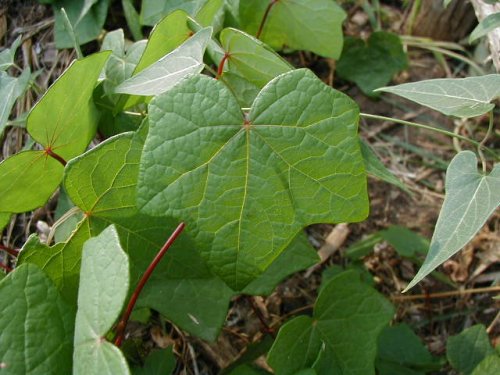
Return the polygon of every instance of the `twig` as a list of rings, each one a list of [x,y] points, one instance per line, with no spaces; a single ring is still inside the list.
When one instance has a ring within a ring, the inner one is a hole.
[[[266,9],[258,30],[256,34],[256,38],[259,39],[260,37],[266,22],[270,12],[272,8],[279,0],[271,0]]]
[[[264,316],[262,312],[256,303],[253,296],[248,296],[248,299],[252,308],[252,309],[258,318],[263,328],[264,332],[269,334],[274,337],[275,337],[276,333],[275,330],[268,325]]]
[[[498,312],[496,316],[486,330],[489,335],[493,330],[496,325],[500,320],[500,312]]]
[[[391,300],[395,302],[411,301],[421,299],[435,299],[452,297],[468,295],[472,294],[485,293],[493,293],[500,292],[500,286],[493,286],[491,287],[487,287],[471,289],[460,290],[443,292],[424,294],[412,295],[403,295],[391,296]]]
[[[185,228],[185,223],[180,223],[150,264],[139,281],[131,297],[128,305],[120,321],[117,326],[116,330],[115,345],[119,347],[123,340],[126,326],[139,296],[143,288],[156,267],[168,250]]]

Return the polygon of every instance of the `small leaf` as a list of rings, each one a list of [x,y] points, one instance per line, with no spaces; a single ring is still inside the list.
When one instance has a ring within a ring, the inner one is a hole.
[[[495,351],[491,345],[488,335],[484,326],[478,324],[466,329],[456,336],[451,336],[448,340],[446,348],[447,352],[447,357],[452,367],[461,373],[467,375],[471,374],[483,359],[495,353]]]
[[[476,40],[484,36],[496,28],[500,27],[500,11],[489,15],[481,21],[471,33],[469,39],[469,44]]]
[[[68,160],[82,153],[95,134],[98,117],[98,113],[92,101],[92,94],[98,78],[111,52],[101,52],[74,62],[50,88],[30,112],[27,122],[27,129],[32,137],[46,148],[50,148],[64,159]]]
[[[105,340],[105,336],[117,319],[127,296],[129,284],[128,258],[121,248],[117,232],[111,225],[98,236],[87,241],[83,247],[83,251],[78,296],[78,309],[76,314],[73,362],[73,374],[103,375],[107,374],[112,375],[129,374],[127,362],[119,349]]]
[[[64,168],[59,162],[45,154],[45,151],[25,151],[17,154],[6,159],[0,163],[0,199],[0,212],[6,212],[19,213],[29,211],[45,204],[59,185],[62,179]]]
[[[412,231],[405,227],[399,226],[390,226],[388,229],[380,231],[379,234],[383,240],[387,241],[397,252],[400,256],[407,257],[414,257],[422,254],[426,254],[429,248],[429,243],[428,239]]]
[[[421,268],[405,290],[407,291],[419,282],[441,264],[466,245],[481,228],[500,203],[500,164],[495,165],[490,175],[480,174],[477,169],[477,159],[474,153],[467,151],[462,151],[455,156],[448,167],[445,186],[446,190],[445,200],[440,212],[428,254]]]
[[[397,35],[391,33],[379,31],[372,33],[366,43],[363,40],[355,38],[347,38],[344,47],[341,57],[336,66],[337,72],[340,77],[356,83],[363,92],[368,95],[378,95],[373,90],[381,87],[389,83],[394,75],[407,67],[407,57],[400,39]]]
[[[187,76],[200,73],[204,69],[203,56],[212,32],[212,28],[206,28],[201,30],[176,49],[155,63],[131,78],[122,83],[115,88],[114,92],[148,96],[157,95],[169,90]]]
[[[495,105],[490,102],[500,96],[500,74],[492,74],[483,76],[463,78],[459,79],[435,79],[403,84],[397,86],[381,88],[376,90],[395,94],[438,111],[446,115],[465,118],[478,116],[486,113],[493,109]]]
[[[342,24],[347,15],[336,2],[329,0],[310,0],[308,1],[277,1],[272,7],[262,32],[260,39],[272,47],[279,50],[286,46],[290,48],[308,50],[325,57],[337,59],[340,55],[343,43]],[[258,0],[246,0],[240,2],[239,12],[242,29],[255,36],[260,25],[269,2]]]
[[[212,270],[235,290],[242,289],[264,271],[277,257],[305,225],[320,222],[342,222],[363,220],[367,214],[366,177],[357,134],[358,109],[355,103],[345,95],[325,85],[310,71],[302,69],[282,74],[270,82],[260,93],[246,119],[233,95],[222,83],[206,76],[196,76],[185,80],[167,93],[153,99],[149,107],[150,128],[141,160],[138,188],[138,204],[144,212],[153,215],[178,216],[189,222],[188,227],[196,228],[197,240],[203,255]]]
[[[28,264],[19,266],[0,282],[0,326],[2,327],[0,343],[1,372],[7,374],[24,374],[28,375],[43,374],[71,374],[74,324],[74,311],[62,299],[57,289],[50,280],[37,266]]]
[[[2,100],[0,103],[0,136],[1,136],[8,121],[10,114],[15,103],[18,98],[23,95],[27,88],[31,77],[31,72],[29,68],[26,68],[19,77],[15,78],[7,75],[7,74],[0,72],[0,97]]]
[[[10,47],[11,48],[7,48],[0,52],[0,71],[4,71],[11,67],[14,63],[15,57],[16,52],[19,47],[21,43],[22,37],[20,34],[15,40]]]

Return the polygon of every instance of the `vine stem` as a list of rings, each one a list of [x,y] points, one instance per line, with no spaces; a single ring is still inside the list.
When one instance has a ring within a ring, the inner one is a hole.
[[[485,157],[482,151],[486,142],[490,136],[493,130],[494,120],[494,114],[492,109],[489,113],[489,122],[488,129],[485,136],[478,146],[478,152],[482,165],[483,172],[487,173],[486,172],[487,170],[487,166]]]
[[[219,64],[216,76],[216,78],[218,81],[221,77],[222,76],[224,67],[226,62],[230,56],[231,55],[227,52],[226,52],[223,57],[220,63]]]
[[[0,250],[2,250],[15,257],[17,257],[19,253],[19,250],[8,247],[5,246],[0,244]]]
[[[145,271],[137,285],[132,295],[125,311],[123,314],[121,319],[116,328],[116,335],[114,344],[118,347],[121,346],[128,321],[140,294],[145,285],[156,267],[168,250],[185,228],[185,223],[181,222],[168,239]]]
[[[44,151],[45,151],[45,154],[53,158],[59,162],[65,167],[67,163],[65,159],[64,159],[59,155],[52,150],[51,147],[47,147]]]
[[[431,126],[413,122],[398,119],[379,115],[368,114],[364,113],[360,113],[360,116],[366,118],[385,121],[389,121],[401,124],[415,127],[433,131],[452,137],[468,142],[479,148],[480,143],[467,137],[448,131],[438,128]]]
[[[270,12],[272,8],[279,0],[271,0],[266,9],[261,22],[259,26],[259,28],[256,34],[256,38],[259,39],[261,35],[266,22]]]

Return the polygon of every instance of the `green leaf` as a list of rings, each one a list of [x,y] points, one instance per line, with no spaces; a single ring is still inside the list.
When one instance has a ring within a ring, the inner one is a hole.
[[[2,372],[10,374],[71,374],[74,322],[74,311],[63,301],[56,288],[48,277],[36,265],[21,265],[0,282],[0,325],[2,329],[0,335],[0,353]]]
[[[272,7],[262,32],[260,39],[275,49],[281,49],[285,46],[294,49],[308,50],[325,57],[337,59],[340,55],[343,43],[342,24],[346,16],[342,8],[333,1],[329,0],[323,0],[295,1],[288,0],[275,2]],[[255,36],[260,25],[269,2],[258,0],[246,0],[240,2],[239,12],[242,29]]]
[[[243,289],[242,293],[251,295],[266,296],[270,295],[274,290],[278,284],[282,282],[285,278],[299,271],[306,269],[320,261],[319,257],[313,247],[312,247],[304,233],[300,233],[283,252],[278,257],[263,274],[248,285]]]
[[[493,354],[484,359],[474,370],[471,375],[497,375],[500,371],[500,356],[496,354]]]
[[[12,214],[7,212],[0,212],[0,232],[8,225],[11,219]]]
[[[95,135],[98,113],[92,101],[92,93],[100,73],[111,52],[101,52],[74,62],[50,88],[30,112],[27,122],[27,129],[32,137],[46,148],[50,148],[64,159],[68,160],[82,153]]]
[[[470,151],[462,151],[455,156],[448,167],[445,186],[446,192],[445,200],[440,212],[428,254],[421,268],[405,290],[408,290],[430,273],[441,264],[467,244],[481,228],[500,203],[500,164],[496,164],[489,175],[483,175],[477,171],[477,157]]]
[[[18,98],[23,95],[27,88],[31,77],[31,72],[29,68],[26,68],[19,77],[15,78],[8,75],[0,71],[0,97],[2,100],[0,103],[0,136],[1,136],[8,121],[10,114],[15,103]]]
[[[240,290],[261,274],[283,250],[302,227],[312,223],[358,221],[367,216],[366,177],[357,134],[358,108],[352,100],[322,83],[312,72],[302,69],[280,75],[268,84],[257,97],[246,121],[235,98],[222,83],[206,76],[198,76],[185,80],[168,92],[153,99],[149,107],[150,127],[141,161],[138,189],[138,203],[144,212],[155,215],[172,215],[188,221],[189,226],[197,229],[197,240],[203,255],[211,269],[235,290]]]
[[[379,232],[379,235],[395,249],[400,256],[407,257],[414,257],[422,254],[426,254],[429,248],[429,243],[428,239],[402,226],[391,226],[387,229]]]
[[[421,369],[438,365],[437,370],[441,367],[422,343],[420,339],[411,329],[407,324],[400,324],[392,327],[386,327],[381,333],[378,339],[378,358],[384,361],[407,367]]]
[[[212,28],[205,28],[198,32],[176,49],[162,58],[158,61],[139,73],[130,78],[116,87],[114,92],[148,96],[157,95],[169,90],[177,84],[187,76],[200,73],[204,69],[203,56],[212,33]]]
[[[490,343],[488,335],[484,326],[479,324],[466,329],[458,335],[450,337],[447,342],[447,357],[452,367],[461,373],[467,375],[471,374],[483,359],[495,353],[493,348]]]
[[[377,347],[377,339],[382,329],[391,320],[393,313],[393,306],[373,289],[361,281],[358,275],[352,271],[348,271],[341,274],[331,280],[321,291],[315,305],[313,318],[301,316],[292,320],[282,327],[268,357],[268,362],[274,369],[277,375],[291,375],[302,369],[310,367],[316,363],[316,368],[323,368],[318,361],[325,349],[329,352],[327,357],[323,357],[322,361],[333,361],[343,375],[366,375],[375,374],[374,363]],[[318,374],[324,373],[318,370]]]
[[[500,11],[489,15],[481,21],[471,33],[469,39],[469,44],[476,40],[484,36],[496,28],[500,27]]]
[[[73,47],[73,42],[71,37],[65,27],[61,8],[65,9],[69,20],[74,29],[74,31],[80,45],[91,41],[95,39],[101,34],[108,11],[110,0],[89,1],[95,3],[86,13],[85,10],[86,3],[82,1],[66,0],[59,0],[53,3],[53,8],[55,16],[55,24],[54,28],[56,48],[60,49]],[[82,12],[86,14],[80,20]]]
[[[366,42],[360,39],[354,38],[347,38],[344,47],[341,58],[337,63],[336,70],[340,77],[356,83],[363,92],[368,95],[378,95],[372,91],[389,83],[394,75],[407,67],[407,56],[403,49],[404,48],[398,35],[386,32],[380,31],[372,33]]]
[[[264,375],[269,374],[268,372],[262,369],[246,364],[236,368],[227,374],[228,375]]]
[[[140,21],[140,17],[135,8],[132,0],[122,0],[122,6],[127,25],[133,37],[136,41],[143,38]]]
[[[246,107],[250,106],[261,88],[265,86],[270,80],[281,74],[293,69],[291,65],[260,41],[241,31],[236,29],[226,28],[220,34],[220,41],[225,52],[229,55],[225,63],[222,78],[228,85],[236,95],[240,103]]]
[[[171,375],[175,368],[176,364],[176,360],[171,347],[161,350],[156,350],[149,354],[147,358],[143,367],[132,368],[132,375]]]
[[[361,140],[360,145],[367,173],[372,176],[398,187],[402,190],[410,194],[411,194],[406,185],[399,180],[380,160],[373,150],[371,148],[365,141]]]
[[[465,118],[479,116],[488,112],[494,108],[494,104],[490,102],[500,96],[500,74],[493,74],[489,75],[459,79],[435,79],[403,84],[391,87],[386,87],[376,90],[392,93],[433,109],[438,111],[446,115]]]
[[[195,18],[199,23],[203,27],[213,26],[215,32],[219,31],[222,23],[224,0],[207,0],[203,6],[199,10],[196,14]]]
[[[103,375],[107,374],[112,375],[129,374],[127,362],[119,349],[105,340],[105,336],[117,319],[127,296],[129,284],[128,258],[121,248],[117,232],[111,225],[98,236],[87,241],[84,246],[83,250],[78,297],[78,309],[76,314],[73,362],[74,360],[73,374]]]
[[[7,48],[0,52],[0,71],[4,71],[11,67],[14,64],[15,56],[17,50],[21,44],[22,37],[20,34],[14,41],[10,47],[11,48]]]
[[[381,360],[377,360],[376,362],[377,374],[380,375],[425,375],[425,372],[412,369],[402,365],[393,362],[389,362]]]
[[[176,10],[181,10],[191,15],[196,14],[207,0],[177,0],[163,1],[163,2],[155,0],[143,0],[141,8],[141,21],[143,25],[153,26],[166,15]]]
[[[61,182],[63,174],[64,168],[59,162],[52,158],[47,156],[44,151],[25,151],[17,154],[6,159],[0,163],[0,199],[0,212],[6,212],[19,213],[29,211],[45,204]]]

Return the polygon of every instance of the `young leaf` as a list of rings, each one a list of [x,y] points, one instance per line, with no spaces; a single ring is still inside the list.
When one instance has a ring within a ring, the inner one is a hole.
[[[406,291],[410,289],[441,264],[467,244],[481,228],[500,203],[500,164],[496,164],[489,175],[483,175],[477,171],[477,159],[474,153],[467,151],[462,151],[454,157],[449,166],[447,171],[445,188],[446,192],[445,200],[438,219],[428,254],[421,268],[405,290]]]
[[[325,57],[337,59],[340,55],[343,43],[342,24],[347,15],[336,2],[329,0],[310,0],[308,1],[276,1],[270,11],[262,30],[260,39],[275,49],[281,49],[285,46],[290,48],[308,50]],[[240,2],[239,12],[242,29],[255,36],[261,24],[269,2],[258,0],[246,0]]]
[[[359,277],[355,272],[347,271],[333,278],[321,291],[315,305],[313,319],[302,316],[294,319],[282,327],[268,357],[268,362],[275,370],[277,375],[292,375],[301,370],[312,366],[316,363],[320,367],[317,359],[325,349],[329,352],[329,362],[333,361],[343,375],[366,375],[375,374],[374,363],[377,347],[377,339],[381,331],[393,316],[393,306],[373,289],[361,281]]]
[[[489,75],[459,79],[435,79],[403,84],[391,87],[385,87],[376,90],[395,94],[438,111],[446,115],[467,118],[481,115],[490,111],[495,106],[490,102],[500,96],[500,74],[493,74]]]
[[[496,28],[500,27],[500,12],[491,14],[482,20],[476,28],[471,32],[469,39],[469,44],[476,40],[484,36]]]
[[[367,95],[378,95],[373,90],[381,87],[389,83],[394,75],[407,67],[407,56],[403,49],[399,36],[391,33],[379,31],[372,33],[366,43],[363,40],[355,38],[347,38],[345,42],[344,49],[340,59],[337,63],[337,72],[340,77],[356,83],[363,92]]]
[[[22,95],[23,95],[27,88],[31,77],[31,72],[29,68],[26,68],[19,77],[15,78],[8,75],[0,71],[0,97],[2,100],[0,103],[0,136],[2,135],[12,109],[17,99]]]
[[[122,83],[115,88],[115,92],[147,96],[157,95],[169,90],[187,76],[200,73],[204,69],[203,56],[212,33],[212,28],[206,28],[201,30],[176,49],[155,63],[131,78]]]
[[[118,317],[127,296],[129,284],[128,258],[121,248],[117,232],[111,225],[98,236],[87,241],[84,246],[83,250],[78,297],[78,308],[76,316],[75,329],[73,363],[73,374],[103,375],[107,374],[112,375],[129,374],[127,362],[119,349],[107,341],[105,336]]]
[[[0,163],[0,192],[0,212],[6,212],[19,213],[29,211],[45,204],[61,182],[64,170],[64,167],[56,160],[50,157],[43,151],[24,151],[8,158]]]
[[[289,72],[275,78],[260,92],[246,120],[235,98],[223,84],[206,76],[196,76],[185,80],[167,93],[153,99],[149,107],[150,127],[142,157],[138,185],[138,203],[144,212],[155,215],[173,215],[189,221],[189,226],[197,229],[197,237],[202,253],[212,270],[235,290],[242,289],[266,269],[304,225],[319,222],[342,222],[363,220],[367,214],[366,177],[357,134],[358,108],[352,100],[322,83],[312,72],[304,69]]]
[[[71,374],[74,324],[74,311],[62,299],[57,289],[50,280],[37,266],[28,264],[18,267],[0,282],[0,324],[2,328],[0,344],[1,371],[10,374]]]
[[[82,153],[95,134],[98,117],[98,113],[92,101],[92,93],[100,73],[109,56],[109,51],[94,54],[81,60],[74,62],[50,88],[30,112],[27,122],[27,129],[32,137],[46,148],[49,148],[64,159],[68,160]]]
[[[452,367],[456,370],[466,375],[471,374],[481,361],[487,357],[495,353],[495,351],[491,345],[488,335],[484,326],[479,324],[466,329],[456,336],[452,336],[448,339],[446,348],[447,352],[447,357]]]
[[[14,64],[15,54],[21,43],[22,37],[20,34],[15,40],[10,47],[5,49],[1,52],[0,53],[0,71],[4,71],[6,70]]]

